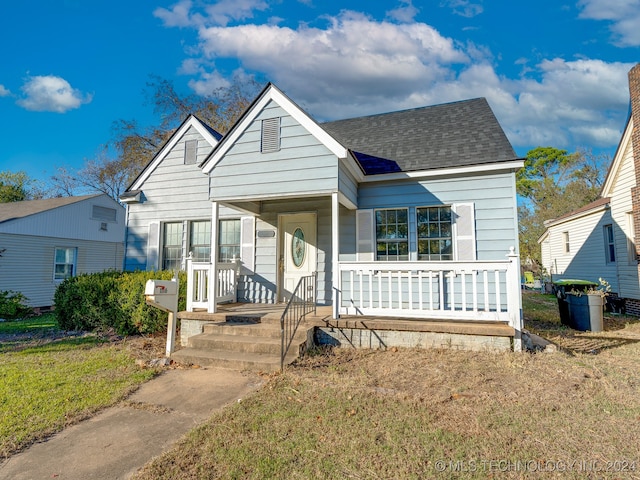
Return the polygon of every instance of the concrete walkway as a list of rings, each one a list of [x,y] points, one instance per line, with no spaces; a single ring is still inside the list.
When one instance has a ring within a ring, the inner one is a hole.
[[[33,479],[87,480],[92,479],[100,480],[125,479],[130,477],[149,461],[168,449],[187,432],[211,416],[214,412],[256,390],[261,384],[261,379],[257,376],[224,369],[210,368],[206,369],[184,369],[167,370],[158,377],[142,385],[140,389],[119,405],[107,409],[90,419],[68,428],[44,442],[35,444],[23,452],[13,456],[0,466],[0,479],[22,480]]]

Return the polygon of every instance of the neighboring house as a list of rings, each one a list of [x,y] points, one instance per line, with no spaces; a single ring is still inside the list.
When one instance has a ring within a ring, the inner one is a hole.
[[[124,250],[125,209],[106,194],[92,195],[6,203],[0,204],[0,250],[4,249],[0,263],[0,290],[10,290],[20,292],[27,297],[29,307],[52,307],[55,289],[66,278],[84,273],[93,273],[111,269],[122,270]]]
[[[629,72],[631,113],[612,163],[607,174],[599,200],[557,219],[545,222],[547,229],[540,239],[543,265],[554,279],[571,278],[590,280],[598,284],[600,277],[610,283],[612,292],[625,299],[627,313],[640,314],[640,284],[638,272],[638,261],[637,244],[640,239],[640,194],[636,186],[640,179],[640,128],[635,126],[640,124],[640,63]]]
[[[200,306],[213,313],[220,298],[241,302],[276,303],[288,300],[301,277],[318,274],[313,296],[318,305],[334,305],[334,317],[345,314],[399,315],[444,318],[505,319],[502,309],[508,301],[519,303],[519,272],[515,275],[516,293],[508,295],[506,272],[509,250],[518,246],[515,173],[522,165],[484,98],[325,123],[318,123],[273,85],[268,84],[224,138],[190,115],[120,199],[127,204],[126,269],[189,268],[187,258],[191,252],[194,264],[212,261],[219,273],[235,258],[240,260],[239,273],[230,295],[219,286],[222,276],[209,274],[209,284],[199,279],[199,286],[218,294],[188,298],[192,308]]]

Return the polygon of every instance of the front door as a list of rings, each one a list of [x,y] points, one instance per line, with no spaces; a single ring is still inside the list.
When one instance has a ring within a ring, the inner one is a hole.
[[[288,301],[298,282],[301,277],[310,275],[316,271],[317,263],[316,234],[316,213],[301,213],[297,214],[280,215],[280,256],[279,301]]]

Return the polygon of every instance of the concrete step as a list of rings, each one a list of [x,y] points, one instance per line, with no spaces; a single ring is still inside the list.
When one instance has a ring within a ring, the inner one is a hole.
[[[242,322],[235,323],[233,322],[219,322],[214,324],[208,324],[203,326],[203,334],[209,334],[243,336],[249,336],[269,338],[276,338],[280,339],[281,335],[280,324],[249,324]],[[296,338],[301,337],[306,338],[306,332],[309,326],[305,324],[301,324],[296,332]]]
[[[204,350],[193,348],[185,348],[172,353],[172,359],[178,363],[188,365],[196,365],[208,367],[219,367],[237,370],[247,370],[259,372],[272,372],[280,369],[280,356],[257,353],[238,352],[213,350]],[[285,360],[285,365],[293,362],[297,357],[297,350],[295,354],[288,354]]]
[[[202,333],[204,334],[194,336],[189,339],[189,346],[195,349],[202,350],[216,350],[255,353],[260,353],[276,355],[280,356],[281,344],[281,338],[259,336],[241,335],[216,334],[212,333]],[[300,344],[306,341],[306,336],[304,337],[295,339],[291,346],[292,349],[298,349]]]

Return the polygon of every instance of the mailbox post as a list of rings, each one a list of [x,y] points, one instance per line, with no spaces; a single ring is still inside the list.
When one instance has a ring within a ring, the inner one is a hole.
[[[147,304],[168,312],[168,322],[166,350],[166,356],[169,357],[174,350],[176,331],[176,321],[178,305],[178,280],[175,276],[173,280],[147,280],[145,287],[145,300]]]

